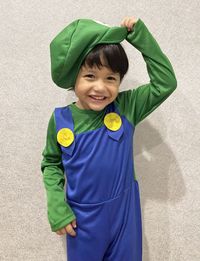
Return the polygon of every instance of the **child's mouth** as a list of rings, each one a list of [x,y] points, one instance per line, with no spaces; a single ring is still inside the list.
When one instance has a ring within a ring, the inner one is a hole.
[[[102,101],[106,99],[106,97],[104,96],[89,96],[90,98],[96,101]]]

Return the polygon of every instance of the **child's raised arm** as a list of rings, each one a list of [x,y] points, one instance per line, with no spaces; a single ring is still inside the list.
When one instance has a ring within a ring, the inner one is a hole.
[[[146,64],[148,73],[150,78],[150,82],[135,89],[130,90],[126,91],[120,92],[116,100],[117,106],[119,106],[120,110],[128,119],[132,123],[136,125],[146,117],[153,111],[163,102],[167,99],[176,88],[177,84],[176,78],[171,64],[169,60],[160,48],[157,42],[147,28],[141,19],[138,19],[131,31],[128,32],[126,39],[133,46],[140,51]],[[123,20],[123,26],[127,26],[130,27],[130,24],[134,22],[133,18],[128,20]]]

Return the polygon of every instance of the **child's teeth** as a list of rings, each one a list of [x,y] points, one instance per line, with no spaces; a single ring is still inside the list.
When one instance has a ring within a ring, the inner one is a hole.
[[[105,98],[103,97],[99,97],[91,96],[95,99],[101,100]]]

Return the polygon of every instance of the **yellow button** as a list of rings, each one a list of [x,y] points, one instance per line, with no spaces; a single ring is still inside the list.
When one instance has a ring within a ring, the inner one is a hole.
[[[57,139],[58,143],[65,147],[67,147],[71,145],[74,140],[74,135],[72,131],[68,128],[63,128],[59,130],[57,134]]]
[[[104,118],[104,123],[107,128],[113,131],[115,131],[119,129],[120,129],[121,125],[122,125],[122,121],[120,116],[116,113],[108,113]]]

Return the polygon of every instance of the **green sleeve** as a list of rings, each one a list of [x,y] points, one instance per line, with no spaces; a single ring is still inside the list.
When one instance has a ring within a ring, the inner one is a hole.
[[[57,144],[55,121],[53,113],[49,121],[48,126],[46,141],[46,145],[42,153],[43,157],[41,164],[41,169],[43,176],[43,180],[46,191],[47,199],[48,218],[52,231],[56,231],[61,228],[65,227],[67,224],[71,223],[72,220],[76,218],[70,206],[66,203],[64,187],[65,183],[64,170],[62,163],[61,156],[61,150],[58,143]]]
[[[136,126],[140,122],[159,106],[162,102],[166,100],[169,96],[177,87],[177,83],[175,75],[172,66],[170,62],[166,56],[162,51],[154,38],[145,25],[139,18],[134,26],[132,31],[127,34],[126,40],[138,50],[140,51],[146,64],[147,70],[150,80],[150,82],[146,84],[140,86],[135,89],[120,92],[117,97],[115,101],[121,113],[124,114],[131,123]]]

